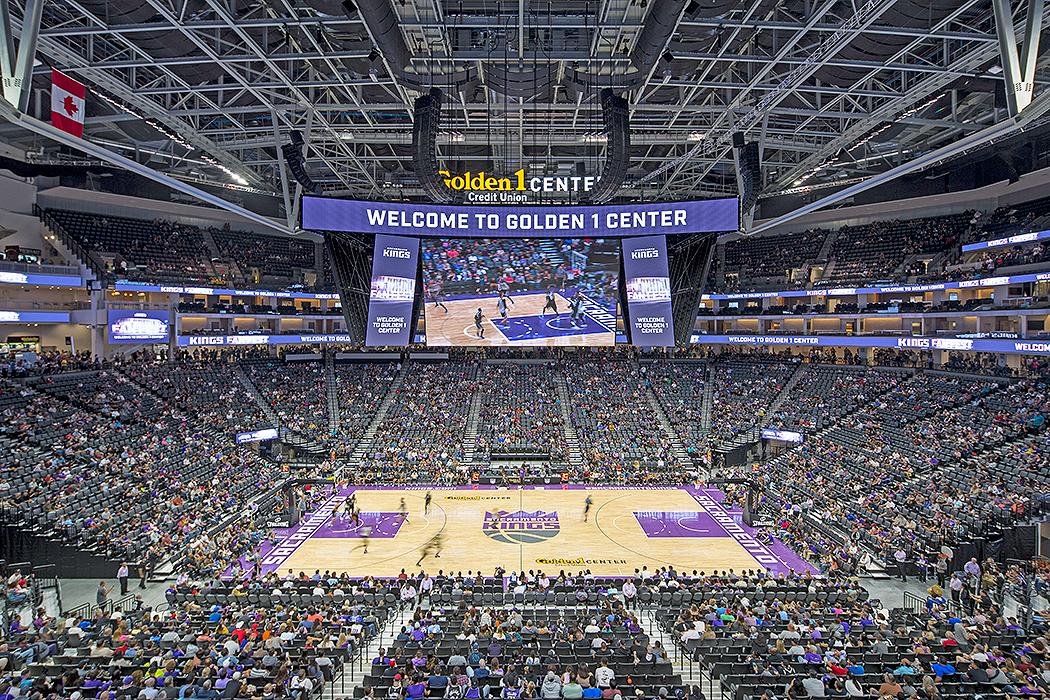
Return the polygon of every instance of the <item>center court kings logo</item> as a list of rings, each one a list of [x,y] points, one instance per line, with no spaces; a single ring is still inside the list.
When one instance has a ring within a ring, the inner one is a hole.
[[[556,511],[545,513],[544,511],[528,512],[522,511],[512,512],[498,511],[485,513],[482,529],[485,535],[498,542],[512,544],[532,544],[553,538],[561,531]]]

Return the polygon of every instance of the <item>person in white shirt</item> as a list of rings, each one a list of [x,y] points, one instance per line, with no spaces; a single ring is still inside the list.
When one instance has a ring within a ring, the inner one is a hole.
[[[615,673],[612,669],[608,667],[607,662],[603,660],[600,665],[595,671],[595,680],[598,687],[604,689],[610,687],[612,682],[615,680]]]
[[[313,682],[306,674],[305,669],[301,669],[298,675],[292,677],[289,686],[292,696],[300,700],[309,697],[313,689]]]
[[[625,601],[625,607],[629,608],[633,608],[637,594],[637,588],[632,579],[629,579],[623,584],[622,591]]]
[[[826,697],[825,686],[823,680],[812,673],[807,678],[802,679],[802,684],[808,695],[808,697],[815,698],[821,698]]]
[[[122,563],[118,569],[117,576],[120,585],[121,595],[127,595],[128,589],[129,568],[126,563]]]

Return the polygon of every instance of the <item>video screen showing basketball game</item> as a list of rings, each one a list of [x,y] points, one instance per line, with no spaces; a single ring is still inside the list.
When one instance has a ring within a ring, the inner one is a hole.
[[[616,239],[580,238],[576,239],[423,239],[422,254],[427,346],[609,346],[615,343],[620,244]]]

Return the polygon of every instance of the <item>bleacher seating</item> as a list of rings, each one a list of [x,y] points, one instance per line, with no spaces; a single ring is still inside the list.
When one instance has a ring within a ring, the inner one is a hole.
[[[176,539],[187,543],[236,510],[277,471],[251,454],[236,449],[229,433],[219,433],[143,391],[121,375],[105,372],[54,376],[37,383],[38,390],[23,389],[22,400],[11,402],[2,414],[5,439],[17,435],[23,444],[3,467],[0,499],[8,522],[18,521],[105,556],[128,561],[159,560],[166,547]],[[227,485],[222,493],[212,491],[213,482]]]
[[[46,220],[56,224],[86,249],[112,262],[109,276],[145,282],[192,282],[287,288],[306,279],[299,272],[317,272],[314,241],[219,228],[203,229],[197,225],[160,219],[133,218],[49,208],[45,213]],[[215,259],[207,238],[210,237],[219,256]]]
[[[779,410],[767,418],[766,424],[770,427],[809,432],[818,431],[830,426],[893,387],[902,379],[902,375],[882,370],[822,365],[808,365],[802,368],[802,375],[799,380],[786,395]]]
[[[690,452],[694,452],[705,449],[707,445],[707,436],[703,428],[703,403],[708,367],[708,363],[652,363],[646,367],[653,391],[662,404],[664,411],[676,433]]]
[[[315,246],[314,241],[275,236],[262,236],[256,233],[224,229],[212,228],[210,232],[222,257],[234,261],[246,276],[252,267],[260,270],[263,275],[293,280],[297,270],[315,270]]]
[[[881,221],[832,229],[817,229],[736,239],[723,244],[724,263],[721,278],[713,278],[709,286],[714,291],[758,291],[766,289],[791,289],[838,284],[870,284],[880,281],[927,281],[962,279],[989,275],[1004,267],[1047,262],[1050,250],[1046,245],[1033,244],[962,254],[959,246],[969,243],[1050,228],[1050,199],[1041,199],[997,209],[989,213],[969,211],[943,216]],[[832,237],[826,260],[816,260],[828,236]],[[762,313],[802,313],[803,309],[773,309]],[[922,256],[915,264],[904,265],[911,255]],[[869,303],[868,311],[876,309]]]
[[[830,256],[834,263],[832,271],[823,278],[829,282],[856,283],[892,279],[898,274],[897,270],[909,255],[924,253],[936,254],[956,248],[972,214],[967,212],[961,214],[904,221],[882,221],[864,225],[843,227],[832,245]]]
[[[120,257],[127,265],[127,269],[114,269],[112,273],[132,279],[151,280],[205,280],[213,275],[206,243],[198,227],[161,220],[146,220],[65,210],[48,210],[48,214],[70,235],[87,249]]]
[[[628,481],[661,481],[673,474],[675,479],[680,478],[670,441],[659,427],[654,408],[645,395],[644,378],[635,364],[626,360],[612,359],[599,355],[572,359],[564,367],[569,399],[571,420],[580,440],[581,450],[587,465],[586,480],[604,483],[620,483]]]
[[[463,455],[463,436],[472,395],[476,385],[477,367],[474,362],[458,361],[446,363],[417,364],[394,395],[385,419],[378,428],[372,451],[363,467],[355,472],[354,479],[359,483],[456,483],[465,480],[464,468],[460,465]]]
[[[1014,675],[1014,660],[1032,651],[1031,643],[1017,630],[967,619],[955,622],[928,614],[887,610],[864,600],[863,596],[843,596],[810,588],[793,594],[748,587],[722,589],[717,596],[688,605],[668,606],[657,613],[662,627],[680,640],[679,648],[702,664],[732,698],[761,698],[787,691],[786,697],[911,697],[968,700],[979,698],[1002,700],[1022,694],[1020,688],[1031,683],[1037,697],[1043,694],[1029,671]]]
[[[765,421],[765,411],[775,399],[796,370],[794,364],[780,362],[771,356],[755,354],[748,356],[736,357],[732,355],[715,363],[711,433],[716,440],[723,442],[731,442],[738,436],[745,436]]]
[[[335,365],[336,388],[339,407],[339,424],[336,438],[339,452],[343,454],[350,454],[357,443],[363,436],[375,413],[385,397],[398,370],[395,363],[355,363]]]
[[[173,367],[164,363],[132,365],[126,368],[126,374],[140,386],[177,406],[191,415],[195,415],[215,426],[221,426],[232,433],[252,431],[273,426],[267,416],[262,412],[246,389],[232,377],[233,368],[221,361],[184,359],[178,362]]]
[[[808,262],[816,259],[828,234],[826,230],[814,229],[790,234],[790,245],[786,245],[782,236],[761,236],[741,238],[725,243],[725,256],[724,271],[726,275],[738,278],[738,282],[728,286],[738,288],[758,288],[790,284],[789,272],[799,270]]]
[[[43,630],[28,629],[16,635],[35,649],[43,638],[42,647],[23,661],[15,656],[17,670],[30,683],[65,697],[171,697],[248,697],[279,696],[298,698],[319,697],[342,675],[344,662],[369,641],[385,614],[382,607],[292,601],[290,596],[276,596],[272,604],[253,592],[216,606],[214,596],[169,594],[171,608],[163,615],[142,607],[123,614],[68,620],[69,627],[59,627],[53,618]]]
[[[486,459],[494,452],[513,452],[534,451],[548,454],[553,461],[563,462],[565,458],[565,445],[562,413],[554,378],[556,369],[550,364],[489,364],[480,369],[478,390],[481,394],[481,406],[478,429],[478,453]]]
[[[244,370],[263,398],[276,414],[280,427],[312,440],[325,440],[329,434],[324,367],[320,362],[284,362],[277,360],[258,360],[243,363]]]

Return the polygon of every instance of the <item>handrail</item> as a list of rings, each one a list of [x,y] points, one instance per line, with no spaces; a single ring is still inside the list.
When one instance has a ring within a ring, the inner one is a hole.
[[[927,607],[927,599],[917,595],[908,591],[903,591],[903,607],[910,612],[929,615],[929,611]],[[945,599],[945,604],[940,606],[951,615],[962,616],[963,612],[959,605],[949,599]]]
[[[4,260],[0,262],[0,270],[15,272],[80,276],[80,271],[76,266],[66,265],[25,263]]]
[[[90,603],[84,603],[62,612],[64,617],[81,618],[87,618],[90,614],[92,607]]]
[[[100,281],[106,278],[105,265],[97,255],[87,249],[60,225],[53,215],[48,210],[40,210],[39,215],[40,220],[50,232],[54,233],[57,238],[75,254],[96,277]]]
[[[115,601],[107,601],[105,607],[107,611],[111,613],[121,611],[122,613],[130,611],[135,607],[137,600],[135,594],[128,594],[123,597]]]

